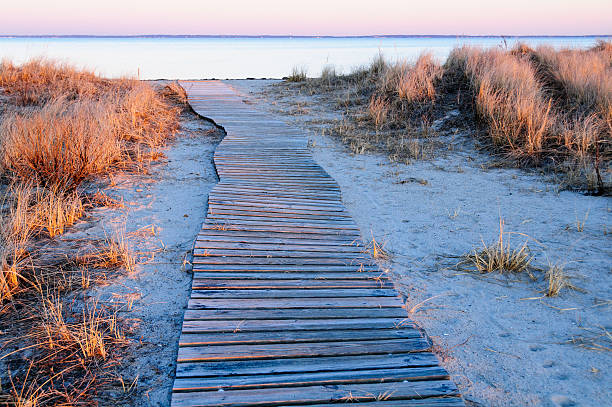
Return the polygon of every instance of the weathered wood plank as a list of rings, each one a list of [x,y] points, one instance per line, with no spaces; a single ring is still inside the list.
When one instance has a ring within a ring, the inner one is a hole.
[[[340,298],[331,297],[333,298],[301,298],[289,299],[285,298],[271,299],[203,299],[192,298],[189,302],[189,308],[194,309],[272,309],[297,308],[326,308],[330,307],[345,308],[371,308],[394,307],[403,307],[405,303],[398,297],[362,297]]]
[[[296,330],[353,329],[396,329],[400,327],[408,327],[415,328],[414,324],[404,315],[385,317],[383,313],[378,317],[360,314],[355,310],[347,308],[345,316],[338,311],[337,315],[328,316],[327,312],[333,311],[324,309],[317,310],[307,309],[289,310],[285,309],[273,314],[267,309],[267,315],[262,315],[258,318],[250,319],[252,312],[246,313],[242,311],[244,317],[234,318],[216,318],[217,313],[222,317],[224,311],[229,317],[234,316],[237,310],[205,310],[187,309],[182,332],[187,333],[258,331],[266,330],[271,331]],[[301,316],[310,312],[310,318]],[[272,316],[279,319],[263,319]]]
[[[370,340],[407,339],[421,338],[423,334],[419,331],[414,329],[408,329],[403,327],[395,329],[373,329],[351,330],[305,330],[273,332],[268,331],[219,333],[208,333],[204,334],[196,333],[182,333],[178,346],[230,345],[243,344],[264,344],[287,343],[314,342],[334,342]]]
[[[226,361],[201,362],[193,363],[188,362],[177,364],[176,377],[202,377],[235,376],[297,373],[304,372],[327,372],[369,369],[398,368],[412,368],[437,366],[439,362],[436,356],[429,352],[414,353],[346,356],[337,356],[314,358],[298,358]]]
[[[376,265],[352,264],[321,264],[319,263],[307,265],[268,264],[231,264],[227,262],[223,264],[206,264],[194,265],[194,272],[199,271],[236,272],[251,272],[255,273],[274,272],[280,272],[285,273],[289,276],[296,272],[318,273],[355,272],[356,275],[360,275],[361,273],[384,274]]]
[[[354,270],[350,272],[334,271],[329,271],[323,272],[319,271],[289,272],[281,272],[261,271],[257,270],[249,272],[239,272],[234,270],[230,272],[222,270],[217,272],[213,271],[201,271],[196,268],[194,271],[194,285],[197,280],[207,279],[216,281],[220,284],[225,284],[224,281],[249,281],[255,284],[266,284],[266,280],[273,280],[281,284],[283,280],[288,280],[287,285],[294,281],[301,281],[306,287],[309,284],[318,284],[320,279],[320,284],[329,284],[333,286],[337,281],[354,281],[354,284],[373,284],[380,287],[388,281],[391,284],[389,277],[386,273],[378,271],[372,272],[357,272]]]
[[[386,400],[370,402],[359,402],[359,407],[439,407],[465,407],[463,400],[457,396],[451,397],[447,396],[441,397],[431,397],[423,399]],[[339,407],[337,403],[316,404],[316,407]],[[288,405],[276,406],[279,407],[288,407]]]
[[[379,289],[383,288],[388,289],[393,289],[393,285],[388,279],[378,281],[366,279],[337,279],[333,280],[323,279],[286,279],[282,280],[264,279],[253,280],[246,279],[226,278],[222,280],[217,279],[201,278],[196,275],[193,280],[192,288],[200,290],[216,290],[220,289],[243,290],[261,289],[272,290],[290,290],[299,289],[303,291],[314,289]]]
[[[234,250],[279,251],[325,252],[342,253],[355,253],[363,255],[365,249],[356,245],[348,244],[326,245],[312,245],[313,241],[307,242],[311,245],[300,243],[291,242],[283,243],[276,242],[272,243],[233,242],[227,240],[223,241],[206,241],[202,239],[196,240],[195,248],[200,249]]]
[[[202,265],[206,264],[211,265],[215,264],[222,265],[242,265],[246,266],[267,265],[281,265],[286,267],[295,266],[355,266],[359,268],[362,266],[376,266],[372,262],[360,258],[352,259],[342,259],[328,258],[316,256],[310,257],[297,257],[293,258],[273,257],[236,257],[214,256],[196,256],[193,260],[193,264]]]
[[[178,362],[184,362],[205,361],[235,359],[258,359],[331,356],[340,356],[374,354],[405,353],[427,351],[431,348],[430,342],[423,338],[363,341],[291,343],[290,344],[234,345],[194,346],[180,347],[178,353]]]
[[[277,250],[267,250],[245,249],[238,248],[226,250],[214,248],[194,248],[193,255],[199,257],[217,256],[230,257],[249,257],[253,258],[258,257],[272,258],[272,257],[295,258],[304,258],[310,255],[321,258],[343,259],[345,262],[352,263],[370,260],[363,252],[338,252],[331,250],[324,251],[320,250],[292,250],[289,248],[280,248]]]
[[[173,407],[220,406],[244,407],[249,406],[265,406],[309,404],[317,404],[329,402],[352,402],[377,401],[382,398],[390,400],[419,399],[430,397],[457,395],[457,388],[451,381],[445,380],[438,381],[397,382],[391,383],[359,384],[328,386],[313,386],[244,390],[196,392],[173,393],[172,402]]]
[[[437,367],[430,367],[386,369],[327,372],[320,372],[289,374],[235,376],[212,378],[179,378],[175,383],[174,392],[228,390],[235,390],[255,388],[291,387],[369,383],[432,380],[448,380],[448,375],[445,370]]]
[[[300,288],[296,289],[277,289],[260,288],[256,289],[193,289],[191,299],[258,299],[307,298],[350,298],[359,297],[363,298],[370,297],[398,297],[397,291],[393,289],[368,288],[364,289],[360,288],[326,289],[320,288],[304,290]]]

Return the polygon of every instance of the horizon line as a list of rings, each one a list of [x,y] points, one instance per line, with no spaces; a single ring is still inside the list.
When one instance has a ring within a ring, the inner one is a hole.
[[[112,35],[72,34],[10,34],[0,34],[0,38],[490,38],[494,37],[499,38],[566,38],[589,37],[612,37],[612,34],[588,34],[566,35],[540,35],[536,34],[522,35],[494,34],[480,35],[458,34],[381,34],[359,35],[296,35],[286,34],[280,35],[258,34],[154,34]]]

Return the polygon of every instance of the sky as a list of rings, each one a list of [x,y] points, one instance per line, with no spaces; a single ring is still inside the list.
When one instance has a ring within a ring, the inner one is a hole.
[[[131,0],[22,0],[3,2],[0,18],[0,35],[126,35],[155,34],[178,35],[182,34],[203,35],[383,35],[439,34],[444,35],[564,35],[612,34],[612,0],[508,0],[504,1],[484,0],[306,0],[299,1],[259,0],[183,0],[179,1]]]

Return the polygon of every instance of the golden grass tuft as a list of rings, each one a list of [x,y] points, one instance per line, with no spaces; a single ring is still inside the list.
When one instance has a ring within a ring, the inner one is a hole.
[[[293,67],[292,70],[291,74],[285,79],[289,82],[302,82],[306,81],[307,77],[307,73],[305,68],[303,67]]]
[[[120,168],[125,169],[135,168],[157,156],[153,150],[163,145],[178,127],[178,110],[171,107],[150,85],[130,80],[102,80],[89,82],[102,86],[95,92],[70,92],[71,87],[61,83],[53,85],[44,79],[18,86],[18,79],[30,78],[30,65],[26,64],[20,68],[12,67],[10,71],[15,76],[5,90],[11,95],[27,92],[30,85],[44,93],[39,87],[52,88],[46,92],[53,96],[46,99],[35,108],[14,108],[5,113],[0,128],[0,171],[13,179],[34,179],[41,184],[56,184],[66,189],[74,189],[88,178]],[[64,67],[67,72],[64,76],[76,81],[83,76],[89,76]]]
[[[549,264],[545,272],[546,287],[543,291],[545,296],[550,297],[558,296],[562,291],[567,289],[577,291],[584,291],[572,284],[570,278],[561,264]]]
[[[488,274],[496,272],[503,274],[515,274],[527,272],[533,279],[531,263],[533,259],[526,241],[520,246],[515,247],[511,246],[510,238],[504,232],[504,222],[500,217],[499,226],[499,232],[497,241],[487,246],[483,241],[481,249],[475,249],[470,253],[464,256],[457,266],[468,271],[473,271],[482,274]]]
[[[101,384],[110,381],[112,372],[105,369],[117,363],[114,349],[128,344],[116,312],[101,306],[95,300],[86,302],[80,310],[67,307],[60,297],[52,294],[45,294],[41,299],[41,307],[35,315],[29,318],[30,330],[26,337],[34,344],[3,356],[3,359],[27,349],[29,366],[22,376],[8,371],[10,386],[0,400],[10,405],[36,406],[57,405],[91,405],[95,393],[96,383]]]
[[[123,268],[128,272],[132,272],[136,264],[136,258],[131,248],[124,229],[117,228],[112,236],[107,235],[103,242],[93,251],[84,255],[80,256],[77,260],[80,265],[94,268],[113,269]]]
[[[108,347],[110,341],[125,341],[125,336],[119,325],[116,313],[107,311],[97,305],[96,300],[86,303],[80,313],[67,312],[64,307],[60,298],[44,298],[43,312],[41,316],[40,335],[43,344],[50,349],[73,350],[77,351],[76,357],[83,361],[90,359],[99,359],[104,360],[109,356]],[[70,320],[66,320],[67,316]]]
[[[0,207],[0,317],[10,319],[18,309],[25,319],[2,325],[11,329],[12,337],[3,337],[2,346],[24,346],[1,357],[17,370],[0,376],[12,386],[2,388],[0,402],[12,405],[90,405],[92,395],[108,379],[107,367],[117,363],[115,350],[126,342],[116,314],[94,302],[89,302],[78,292],[105,278],[108,271],[123,268],[129,272],[135,268],[135,258],[123,231],[118,231],[96,247],[86,241],[62,244],[60,249],[53,240],[82,217],[87,208],[104,205],[121,206],[121,202],[102,193],[88,194],[93,179],[120,171],[144,171],[149,163],[162,155],[160,150],[178,128],[178,117],[186,99],[184,91],[178,84],[169,84],[161,89],[133,79],[108,80],[87,71],[39,58],[19,66],[6,61],[0,63],[0,91],[2,98],[0,109],[0,187],[3,197]],[[13,355],[27,349],[23,356],[31,363],[28,370],[23,358]],[[68,291],[75,304],[66,306]],[[79,247],[89,247],[90,251],[81,253]]]
[[[389,114],[390,105],[384,97],[378,97],[373,95],[370,101],[368,112],[374,124],[378,127],[385,123]]]
[[[401,100],[405,100],[409,103],[417,103],[434,102],[437,93],[436,88],[437,83],[442,77],[443,70],[439,63],[436,62],[430,53],[422,53],[413,65],[405,63],[399,63],[395,65],[389,66],[382,78],[382,82],[380,88],[388,94],[394,94]]]
[[[66,65],[40,59],[17,66],[5,61],[0,66],[0,86],[9,99],[9,108],[3,110],[0,126],[0,175],[11,183],[6,189],[1,213],[0,238],[2,242],[0,284],[0,302],[11,298],[21,290],[25,277],[20,270],[28,267],[30,241],[39,236],[54,237],[62,233],[83,215],[85,208],[94,200],[85,200],[80,189],[82,183],[96,176],[109,174],[114,171],[138,170],[160,155],[158,151],[178,128],[178,109],[169,105],[170,93],[178,99],[184,99],[184,90],[177,84],[169,84],[160,95],[150,85],[129,79],[109,80],[97,76],[91,72],[78,70]],[[108,261],[131,269],[133,265],[124,241],[120,240],[109,242]],[[112,255],[120,258],[111,261]]]
[[[550,47],[541,46],[533,53],[538,67],[549,82],[557,86],[567,99],[568,103],[579,109],[594,111],[599,110],[603,113],[607,113],[612,103],[612,79],[611,70],[612,54],[603,51],[592,51],[572,50],[568,49],[557,51]]]
[[[384,248],[385,244],[383,244],[376,240],[372,234],[372,239],[365,244],[364,252],[370,254],[374,259],[381,260],[385,261],[390,259],[391,257],[390,253]]]

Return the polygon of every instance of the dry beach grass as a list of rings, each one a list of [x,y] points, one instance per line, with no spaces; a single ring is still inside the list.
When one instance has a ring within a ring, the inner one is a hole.
[[[457,110],[461,112],[459,127],[476,136],[483,146],[504,159],[507,164],[523,167],[537,167],[557,177],[564,188],[574,188],[598,194],[610,193],[610,163],[612,156],[612,55],[609,42],[602,42],[588,50],[554,49],[546,47],[534,49],[520,44],[512,49],[460,47],[454,49],[444,64],[440,64],[428,53],[423,54],[413,63],[401,62],[390,64],[381,55],[369,65],[345,75],[338,75],[329,67],[320,78],[309,79],[294,74],[291,79],[309,94],[327,94],[337,96],[337,106],[345,111],[344,119],[330,129],[330,133],[341,138],[356,154],[375,149],[385,149],[393,160],[402,161],[428,157],[436,140],[432,123]]]
[[[39,59],[17,66],[5,60],[0,66],[0,173],[3,198],[0,216],[0,328],[3,332],[1,362],[10,370],[0,376],[0,403],[19,406],[94,404],[92,397],[104,385],[115,380],[112,376],[119,349],[125,345],[124,329],[129,329],[117,316],[117,310],[79,294],[114,271],[132,272],[135,260],[126,236],[120,229],[110,232],[105,241],[82,241],[69,248],[53,246],[53,238],[62,234],[92,207],[117,203],[91,188],[91,184],[119,172],[145,173],[149,164],[163,156],[160,150],[177,130],[180,106],[184,101],[184,91],[177,85],[171,84],[160,90],[148,84],[132,79],[107,80],[89,72],[51,61]]]

